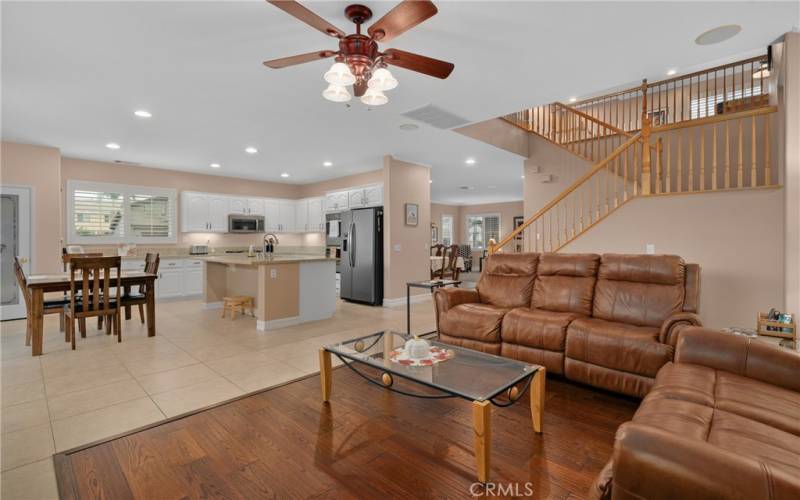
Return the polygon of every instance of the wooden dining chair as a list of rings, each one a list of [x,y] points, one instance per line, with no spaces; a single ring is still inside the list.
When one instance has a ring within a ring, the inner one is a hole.
[[[432,257],[436,257],[443,258],[446,246],[442,244],[436,244],[431,246],[430,252]],[[433,262],[431,262],[430,274],[431,280],[438,279],[441,273],[442,268],[434,270]]]
[[[84,320],[88,317],[96,317],[103,316],[121,343],[120,315],[121,271],[121,256],[113,257],[85,257],[72,259],[70,263],[70,293],[69,302],[65,307],[65,322],[67,332],[70,338],[72,351],[76,348],[75,320]],[[111,295],[111,288],[115,289],[114,296]],[[81,331],[81,336],[85,338],[85,331]],[[112,269],[115,273],[112,279]]]
[[[31,313],[32,313],[30,292],[27,287],[27,278],[18,256],[14,256],[14,267],[17,283],[21,289],[26,308],[26,333],[25,346],[31,346],[32,333],[31,326],[32,322]],[[45,315],[50,314],[59,314],[60,331],[64,331],[65,326],[64,317],[64,306],[67,301],[63,299],[50,299],[43,302],[43,312]]]
[[[455,244],[445,247],[443,254],[443,262],[441,270],[439,274],[440,279],[447,279],[458,280],[460,270],[457,266],[458,257],[459,257],[459,246]]]
[[[139,285],[138,293],[125,293],[122,298],[122,305],[126,311],[126,318],[130,317],[130,308],[134,305],[138,305],[140,319],[141,323],[145,323],[144,306],[147,301],[146,295],[147,289],[147,284]],[[145,259],[145,265],[144,272],[150,274],[157,274],[160,262],[160,256],[156,253],[147,253]]]
[[[66,248],[62,248],[62,264],[64,272],[69,271],[70,262],[75,258],[98,257],[102,257],[103,253],[82,253],[68,252]],[[79,319],[79,326],[82,336],[85,337],[86,329],[86,323],[85,318]],[[98,329],[102,329],[102,317],[98,317]],[[64,292],[64,300],[68,302],[68,293]],[[65,336],[65,341],[71,340]]]

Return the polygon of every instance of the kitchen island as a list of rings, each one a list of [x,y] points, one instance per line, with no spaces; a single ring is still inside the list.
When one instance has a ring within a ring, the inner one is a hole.
[[[222,308],[223,297],[241,295],[251,296],[255,298],[256,325],[258,330],[265,331],[306,322],[327,319],[333,316],[336,307],[335,268],[335,259],[322,256],[296,255],[279,255],[269,258],[238,256],[212,256],[204,259],[204,308]]]

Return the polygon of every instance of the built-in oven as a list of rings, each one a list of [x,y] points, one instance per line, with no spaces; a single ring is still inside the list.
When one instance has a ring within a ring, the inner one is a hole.
[[[261,233],[265,232],[265,217],[260,215],[230,214],[228,217],[228,233]]]

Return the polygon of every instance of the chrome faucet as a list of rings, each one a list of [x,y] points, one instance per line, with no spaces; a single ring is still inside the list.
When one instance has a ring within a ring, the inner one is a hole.
[[[268,251],[268,246],[277,246],[279,243],[277,236],[272,233],[268,233],[264,235],[263,242],[263,255],[266,257],[272,253]]]

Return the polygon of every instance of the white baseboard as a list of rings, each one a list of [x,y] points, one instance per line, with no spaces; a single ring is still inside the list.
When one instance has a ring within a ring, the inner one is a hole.
[[[219,301],[220,302],[202,303],[202,307],[204,310],[221,309],[223,306],[223,302]]]
[[[390,299],[384,298],[383,301],[383,307],[391,307],[406,306],[406,297],[401,297],[399,298],[394,298]],[[421,294],[411,295],[410,300],[411,303],[419,303],[426,302],[432,300],[432,294],[427,292]]]
[[[294,317],[284,318],[273,320],[257,320],[256,325],[258,331],[266,331],[295,325],[306,322],[311,320],[302,318],[299,316]]]

